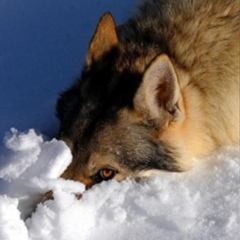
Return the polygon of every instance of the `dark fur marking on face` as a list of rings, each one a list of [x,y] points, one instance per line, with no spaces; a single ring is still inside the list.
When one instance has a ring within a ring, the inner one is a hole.
[[[143,137],[141,140],[143,143],[138,146],[136,141],[136,147],[130,147],[124,144],[117,149],[120,154],[116,155],[120,162],[128,168],[135,172],[138,172],[142,170],[150,170],[155,169],[167,171],[171,171],[178,172],[182,170],[177,166],[177,162],[175,160],[173,156],[173,152],[171,152],[167,146],[162,142],[155,142],[151,139],[147,137]]]
[[[100,125],[100,122],[114,121],[119,110],[120,110],[126,107],[132,109],[133,109],[133,99],[142,79],[142,73],[133,68],[131,72],[128,67],[133,62],[135,62],[136,56],[130,54],[126,52],[120,53],[118,49],[113,49],[110,53],[104,56],[104,58],[99,61],[93,63],[91,69],[86,66],[82,73],[81,80],[77,81],[70,89],[62,94],[59,99],[57,105],[57,114],[61,121],[61,125],[60,132],[62,132],[64,136],[76,139],[80,135],[84,134],[85,129],[94,128],[94,122]],[[142,49],[132,48],[132,51],[138,52]],[[88,129],[85,135],[89,135],[89,131]]]

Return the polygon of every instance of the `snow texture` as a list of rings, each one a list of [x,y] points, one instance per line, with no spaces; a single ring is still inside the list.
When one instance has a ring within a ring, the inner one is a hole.
[[[113,180],[96,185],[86,192],[83,184],[58,178],[71,161],[71,153],[67,146],[61,141],[53,140],[49,142],[44,140],[42,136],[36,134],[33,129],[26,133],[20,133],[15,129],[11,129],[11,132],[6,135],[0,161],[1,192],[0,201],[0,240],[19,239],[43,240],[47,239],[56,240],[93,240],[97,239],[106,240],[123,240],[127,239],[150,240],[180,240],[185,239],[198,240],[202,239],[233,240],[239,239],[239,182],[240,178],[239,147],[228,147],[221,149],[205,159],[196,159],[194,168],[190,172],[180,173],[163,173],[150,179],[144,179],[139,182],[129,179],[119,183]],[[41,202],[42,194],[51,189],[54,193],[54,199]],[[76,194],[83,194],[81,199],[76,199]]]

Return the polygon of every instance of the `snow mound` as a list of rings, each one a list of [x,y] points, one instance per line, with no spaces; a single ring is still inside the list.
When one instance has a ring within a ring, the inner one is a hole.
[[[129,179],[120,183],[115,181],[103,182],[84,192],[84,186],[80,183],[58,178],[70,163],[71,159],[71,153],[65,144],[61,141],[53,140],[49,142],[44,140],[42,136],[37,135],[33,129],[26,133],[19,133],[16,129],[12,129],[10,133],[6,135],[0,156],[0,240],[21,239],[43,240],[47,239],[56,240],[94,240],[98,239],[105,240],[123,240],[127,239],[136,240],[180,240],[185,239],[198,240],[202,239],[235,240],[239,239],[240,218],[239,213],[239,183],[240,178],[239,147],[226,147],[204,159],[196,159],[194,170],[184,173],[162,173],[158,176],[138,182]],[[54,193],[54,199],[39,203],[40,196],[51,189]],[[79,201],[74,194],[84,193]]]
[[[34,130],[30,129],[28,133],[19,133],[16,129],[12,128],[10,132],[5,136],[4,143],[5,147],[2,147],[0,157],[0,194],[16,199],[18,202],[17,206],[21,213],[21,216],[24,220],[33,210],[37,202],[39,202],[43,194],[52,189],[64,188],[70,191],[75,191],[75,185],[81,185],[81,189],[85,189],[81,184],[73,182],[65,184],[69,181],[61,179],[57,179],[67,167],[70,163],[72,157],[69,149],[64,142],[54,139],[49,142],[44,140],[42,136],[36,134]]]

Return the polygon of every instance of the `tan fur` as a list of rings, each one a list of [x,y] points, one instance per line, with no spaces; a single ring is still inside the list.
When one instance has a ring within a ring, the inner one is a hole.
[[[101,21],[100,21],[90,45],[87,58],[87,63],[89,67],[91,66],[94,61],[97,61],[101,59],[104,55],[106,53],[112,49],[112,48],[116,47],[118,43],[118,39],[116,31],[114,19],[112,17],[109,13],[107,13],[102,17]]]
[[[183,34],[173,34],[168,45],[175,46],[171,48],[172,60],[177,74],[182,96],[182,102],[185,113],[185,120],[182,122],[173,122],[168,126],[159,135],[159,139],[165,141],[181,150],[182,157],[179,161],[183,169],[188,169],[191,165],[191,161],[192,157],[200,157],[208,154],[215,149],[220,146],[226,145],[239,144],[239,71],[240,67],[239,62],[239,45],[240,41],[239,28],[239,1],[227,1],[226,5],[222,4],[209,4],[207,8],[203,8],[199,10],[194,19],[187,21],[179,16],[173,22],[173,31],[179,31]],[[230,18],[235,18],[235,21],[229,21]],[[220,22],[216,25],[216,18]],[[184,24],[179,24],[184,20]],[[181,38],[184,36],[185,40]]]
[[[184,26],[185,32],[191,34],[195,32],[190,29],[197,27],[196,36],[191,35],[186,42],[177,38],[177,33],[172,40],[174,46],[173,51],[174,60],[176,61],[176,71],[179,72],[179,81],[182,91],[183,102],[186,113],[186,119],[181,127],[173,126],[162,136],[170,142],[178,141],[174,139],[183,139],[189,147],[190,151],[193,156],[204,156],[217,147],[224,145],[235,144],[239,144],[239,71],[240,67],[239,62],[239,27],[239,1],[228,1],[225,6],[221,4],[213,5],[209,5],[208,9],[202,9],[194,21],[185,22]],[[227,21],[231,18],[235,18],[237,21]],[[216,19],[220,19],[217,26]],[[173,136],[180,136],[178,138]],[[205,17],[208,21],[204,20]],[[211,46],[208,46],[210,42]]]

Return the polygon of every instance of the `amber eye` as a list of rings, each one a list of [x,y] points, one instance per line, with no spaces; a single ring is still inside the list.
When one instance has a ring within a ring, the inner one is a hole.
[[[101,169],[99,172],[99,177],[103,180],[109,180],[113,178],[115,176],[116,172],[115,170],[109,169],[105,168],[107,169]]]

